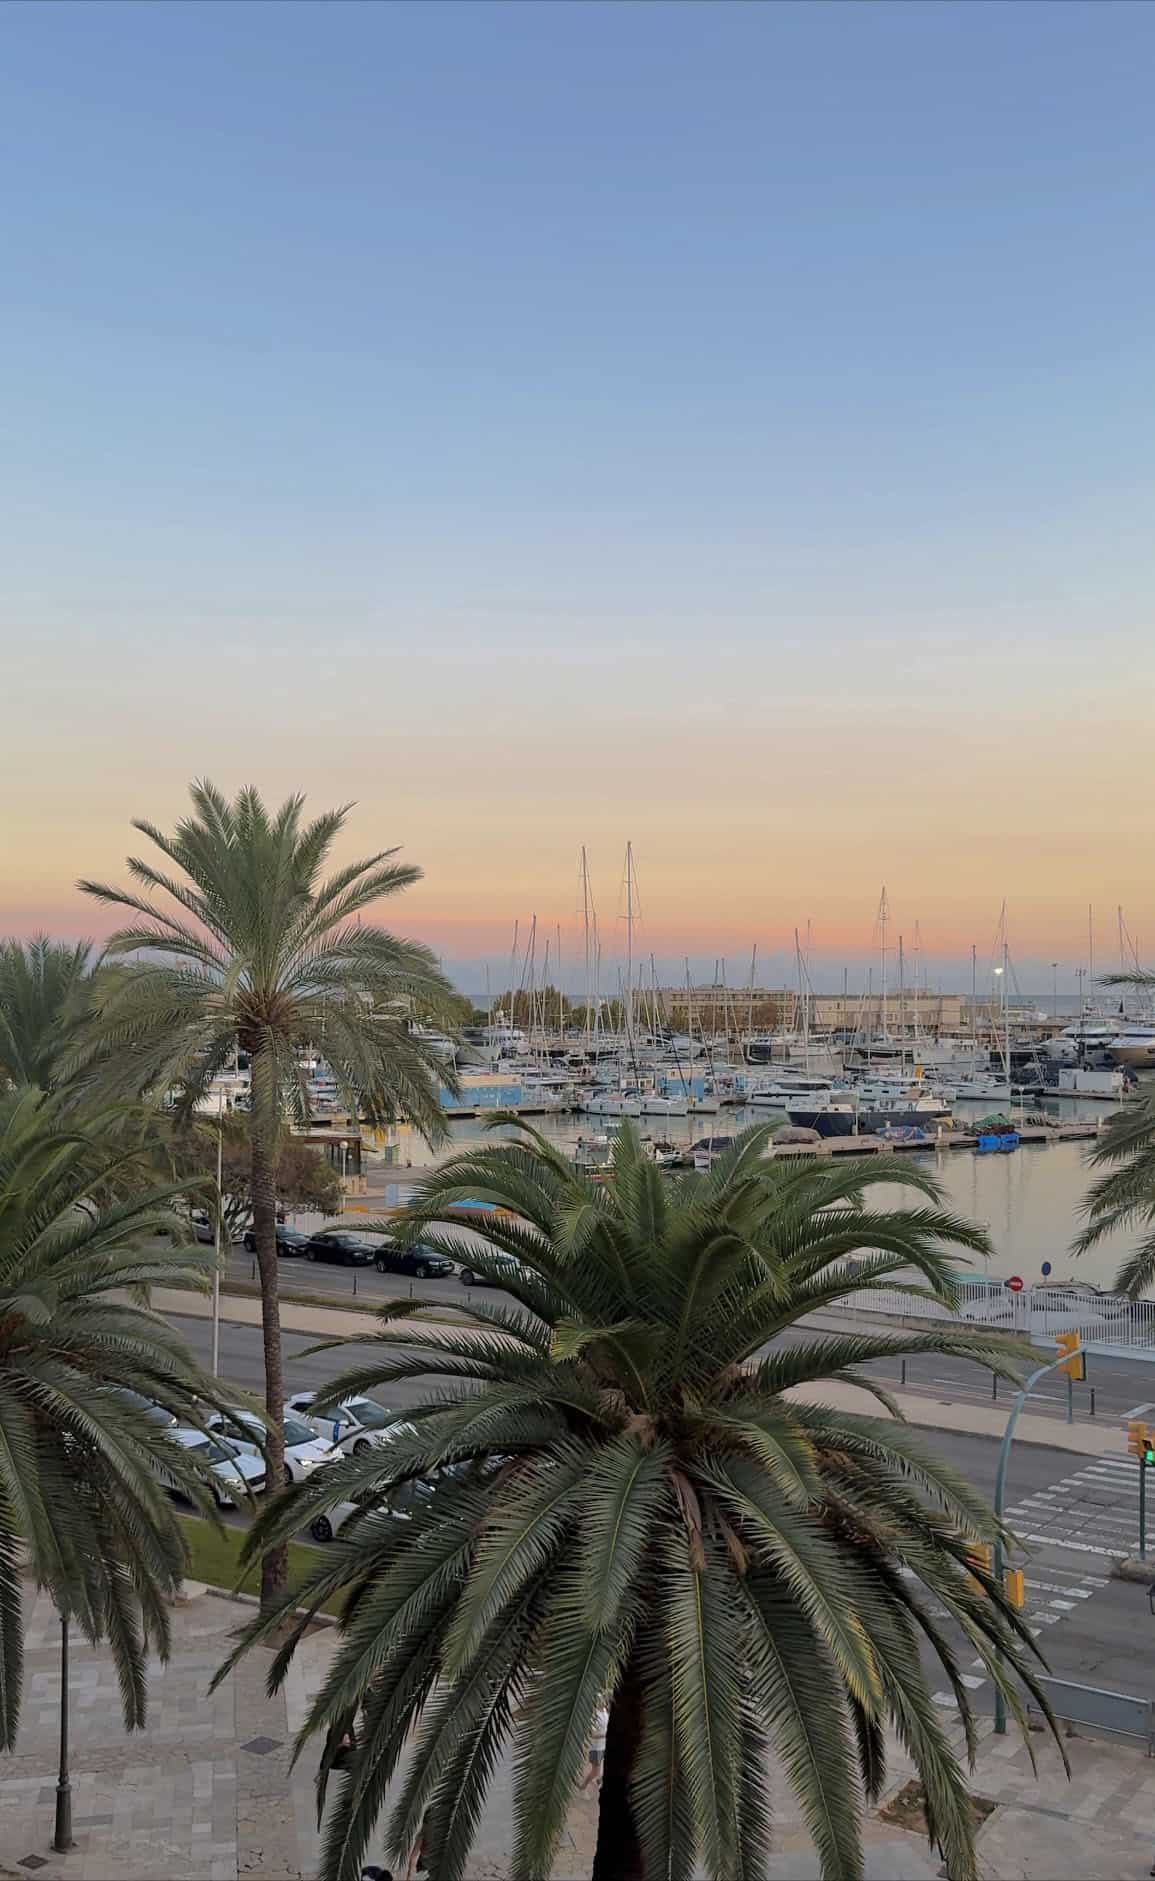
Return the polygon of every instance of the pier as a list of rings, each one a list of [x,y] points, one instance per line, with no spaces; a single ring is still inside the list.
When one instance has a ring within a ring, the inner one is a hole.
[[[785,1143],[773,1146],[775,1156],[848,1156],[874,1154],[922,1154],[944,1150],[975,1150],[977,1137],[971,1132],[952,1129],[910,1140],[889,1139],[867,1134],[822,1138],[812,1143]],[[1019,1145],[1093,1140],[1100,1134],[1099,1126],[1092,1121],[1049,1126],[1026,1123],[1013,1125]]]

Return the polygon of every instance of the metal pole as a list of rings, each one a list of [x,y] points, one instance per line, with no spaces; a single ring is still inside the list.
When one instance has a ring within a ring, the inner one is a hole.
[[[1000,1526],[1000,1533],[996,1535],[993,1552],[993,1578],[997,1586],[1002,1586],[1004,1568],[1001,1537],[1001,1529],[1005,1497],[1006,1476],[1015,1427],[1028,1395],[1040,1379],[1066,1361],[1060,1357],[1035,1370],[1016,1394],[1001,1444],[996,1474],[994,1498],[994,1514]],[[1006,1735],[1006,1704],[1001,1690],[996,1682],[994,1698],[994,1727],[996,1734]]]
[[[1146,1478],[1147,1464],[1145,1455],[1140,1458],[1139,1520],[1139,1553],[1140,1559],[1144,1559],[1146,1555]]]
[[[58,1781],[56,1791],[54,1839],[52,1845],[54,1851],[64,1853],[73,1849],[71,1794],[68,1754],[69,1748],[69,1623],[67,1617],[61,1615],[60,1725],[60,1747]]]
[[[1073,1380],[1069,1375],[1066,1380],[1067,1386],[1067,1418],[1066,1420],[1069,1425],[1074,1423],[1073,1400]]]
[[[218,1114],[218,1140],[216,1181],[217,1187],[215,1229],[215,1258],[212,1293],[212,1329],[211,1370],[214,1377],[219,1376],[220,1318],[221,1222],[223,1203],[223,1111]]]

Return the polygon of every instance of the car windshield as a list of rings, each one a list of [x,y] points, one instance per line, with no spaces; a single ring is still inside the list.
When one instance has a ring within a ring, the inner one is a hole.
[[[162,1406],[131,1390],[125,1389],[118,1394],[135,1409],[139,1411],[153,1423],[163,1426],[173,1425],[176,1421],[174,1414]]]
[[[316,1435],[310,1427],[299,1420],[292,1418],[287,1418],[284,1427],[284,1440],[287,1445],[295,1445],[309,1443],[316,1441]]]
[[[220,1438],[214,1439],[203,1438],[187,1446],[191,1453],[204,1462],[214,1464],[234,1462],[236,1450],[227,1439]]]
[[[363,1427],[376,1430],[382,1429],[392,1422],[392,1414],[384,1410],[371,1400],[361,1398],[350,1401],[349,1409]]]

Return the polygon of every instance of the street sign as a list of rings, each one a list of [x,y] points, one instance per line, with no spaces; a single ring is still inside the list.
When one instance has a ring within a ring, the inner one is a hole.
[[[1023,1290],[1024,1283],[1022,1277],[1017,1275],[1014,1275],[1006,1280],[1005,1285],[1007,1289],[1016,1294]]]

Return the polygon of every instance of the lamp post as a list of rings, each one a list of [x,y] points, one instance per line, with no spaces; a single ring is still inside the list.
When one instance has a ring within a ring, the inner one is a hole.
[[[1052,962],[1053,990],[1053,1016],[1057,1024],[1058,1010],[1057,976],[1058,962]]]
[[[55,1823],[52,1847],[55,1852],[66,1853],[75,1847],[72,1832],[72,1804],[69,1768],[69,1622],[67,1616],[62,1613],[61,1622],[59,1769],[55,1803]]]
[[[994,1513],[999,1526],[994,1544],[992,1576],[997,1587],[1003,1584],[1003,1558],[1001,1532],[1007,1471],[1015,1428],[1028,1396],[1040,1379],[1070,1361],[1066,1353],[1036,1369],[1028,1378],[1015,1397],[1002,1441],[997,1467],[994,1497]],[[994,1701],[994,1729],[997,1735],[1005,1735],[1007,1721],[1005,1700],[1000,1686],[996,1683]]]
[[[212,1293],[212,1325],[211,1370],[214,1377],[219,1376],[220,1319],[221,1225],[223,1206],[223,1096],[218,1107],[218,1137],[216,1183],[215,1231],[214,1241],[215,1253]]]

